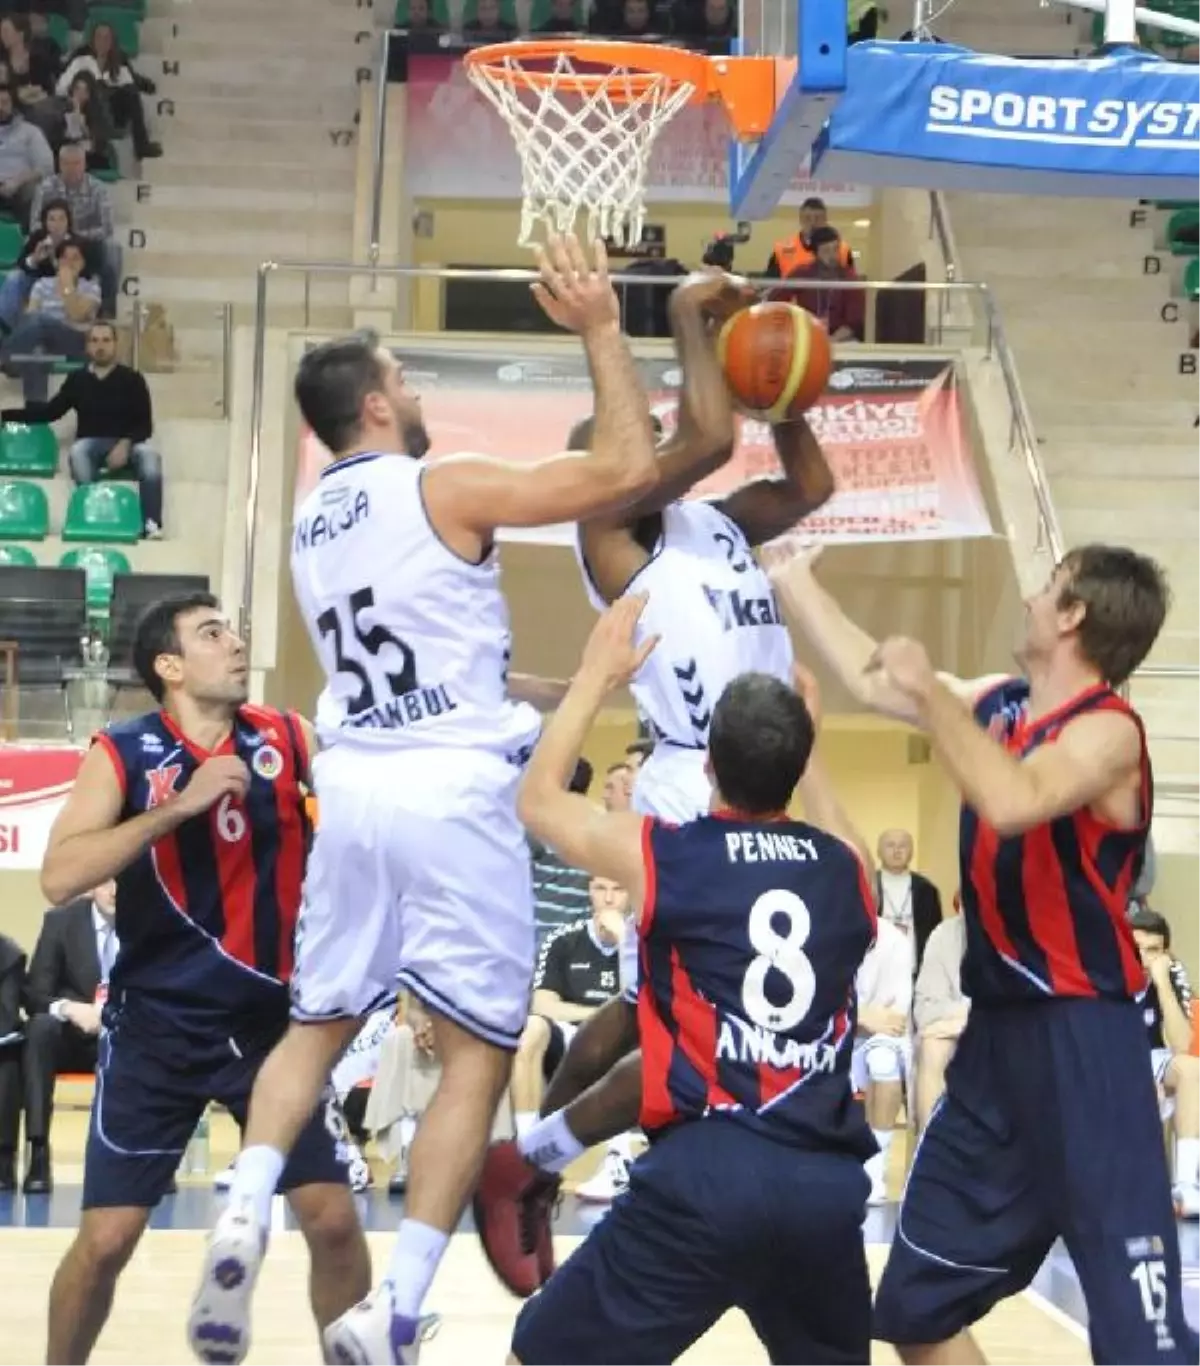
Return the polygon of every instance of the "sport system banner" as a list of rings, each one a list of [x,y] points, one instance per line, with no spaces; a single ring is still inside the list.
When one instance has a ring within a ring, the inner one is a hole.
[[[0,869],[35,869],[40,867],[50,829],[72,786],[82,761],[83,752],[73,747],[28,747],[0,745]]]
[[[405,192],[415,200],[435,198],[520,201],[522,189],[521,171],[512,136],[497,113],[469,82],[458,56],[414,55],[409,58],[405,131]],[[666,127],[657,142],[650,169],[647,192],[649,203],[728,203],[728,126],[719,108],[701,105],[684,109]],[[870,186],[811,179],[806,167],[800,167],[781,203],[798,204],[806,196],[819,195],[832,207],[863,207],[873,202]]]
[[[1083,60],[1040,60],[982,55],[949,45],[871,42],[854,45],[847,55],[847,88],[815,144],[812,163],[818,174],[906,186],[1071,196],[1195,198],[1200,165],[1200,109],[1196,69],[1127,48]]]
[[[836,474],[837,490],[830,502],[802,525],[805,537],[840,543],[974,538],[993,534],[965,435],[953,364],[940,360],[886,360],[836,363],[827,392],[807,416]],[[420,393],[435,453],[472,452],[513,460],[534,461],[563,449],[570,427],[591,411],[591,388],[582,358],[530,354],[507,359],[469,346],[459,350],[406,347],[402,355],[409,381]],[[716,498],[749,478],[779,472],[769,426],[739,417],[737,445],[731,460],[689,496]],[[654,410],[668,434],[674,426],[681,373],[676,360],[638,361]],[[311,434],[304,433],[299,453],[298,498],[310,490],[328,455]],[[562,526],[501,533],[501,538],[571,545],[572,528]]]

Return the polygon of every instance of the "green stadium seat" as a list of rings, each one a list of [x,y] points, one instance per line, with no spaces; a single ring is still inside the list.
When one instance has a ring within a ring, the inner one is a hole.
[[[120,551],[99,546],[86,546],[66,552],[60,560],[60,568],[82,569],[86,577],[86,598],[89,617],[107,619],[110,613],[114,576],[119,573],[126,574],[131,573],[131,566],[126,556]]]
[[[1181,209],[1196,208],[1200,208],[1200,201],[1170,200],[1164,201],[1153,201],[1153,207],[1157,210],[1170,212]]]
[[[105,23],[112,27],[117,43],[127,57],[133,59],[139,55],[141,17],[128,8],[107,6],[94,6],[89,10],[87,26],[85,30],[85,40],[90,38],[92,31],[97,24]]]
[[[1175,211],[1168,222],[1166,230],[1166,242],[1172,256],[1189,257],[1200,255],[1200,208],[1190,207]]]
[[[30,426],[14,423],[6,423],[0,429],[0,474],[52,478],[57,472],[59,457],[58,441],[52,428],[43,424]]]
[[[1193,302],[1200,301],[1200,259],[1193,258],[1189,261],[1185,271],[1184,280],[1184,292],[1187,299]]]
[[[21,480],[1,480],[0,485],[0,540],[19,541],[39,541],[45,539],[49,531],[49,509],[46,493],[40,485]]]
[[[140,540],[143,532],[143,519],[137,490],[125,484],[94,483],[77,487],[71,495],[62,532],[63,541],[107,543],[133,543]]]
[[[17,222],[10,220],[0,220],[0,268],[6,269],[15,265],[19,261],[26,234]]]
[[[69,20],[62,14],[51,13],[46,15],[47,27],[47,34],[64,56],[71,50],[70,31]]]
[[[91,170],[90,174],[96,179],[105,183],[111,184],[119,182],[122,178],[118,159],[115,147],[109,147],[109,167],[97,167]]]
[[[0,544],[0,566],[9,567],[37,567],[36,557],[27,547],[17,544]]]
[[[549,20],[551,11],[550,0],[533,0],[532,9],[530,15],[530,32],[535,33]],[[578,23],[580,32],[585,32],[587,27],[581,0],[575,0],[572,8],[575,19]]]

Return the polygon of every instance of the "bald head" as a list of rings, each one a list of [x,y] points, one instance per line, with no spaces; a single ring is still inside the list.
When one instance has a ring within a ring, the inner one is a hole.
[[[879,838],[877,852],[881,867],[889,873],[901,874],[907,871],[912,860],[914,847],[912,837],[907,831],[898,828],[883,831]]]

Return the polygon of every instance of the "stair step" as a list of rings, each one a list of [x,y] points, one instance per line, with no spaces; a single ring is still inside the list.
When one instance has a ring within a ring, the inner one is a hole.
[[[1135,483],[1153,479],[1169,487],[1173,498],[1186,497],[1192,490],[1180,487],[1185,484],[1196,485],[1199,463],[1195,444],[1181,441],[1175,444],[1158,446],[1141,442],[1132,432],[1126,443],[1105,446],[1092,441],[1051,441],[1045,438],[1043,428],[1043,439],[1039,447],[1041,460],[1051,478],[1056,499],[1064,477],[1094,478]]]
[[[189,85],[201,93],[218,96],[227,91],[236,95],[255,89],[263,91],[276,86],[287,89],[342,90],[353,81],[353,72],[347,69],[349,62],[316,60],[310,56],[290,54],[290,35],[281,53],[250,58],[237,51],[237,55],[231,54],[229,41],[207,45],[209,52],[173,56],[169,62],[149,62],[144,73],[157,82],[160,92],[177,98]],[[363,64],[372,66],[370,59]],[[177,63],[178,71],[171,69]]]
[[[165,143],[166,157],[174,170],[192,166],[211,166],[215,161],[226,167],[242,166],[256,169],[261,178],[284,178],[294,171],[322,173],[327,169],[347,168],[352,176],[355,168],[356,149],[354,144],[338,146],[331,143],[328,136],[295,139],[284,142],[219,142],[198,134],[177,134],[172,130]]]
[[[337,260],[349,257],[353,224],[344,221],[333,226],[301,223],[290,229],[220,227],[196,221],[191,229],[144,227],[144,247],[126,250],[125,268],[127,272],[137,270],[142,254],[150,252],[192,259],[196,256],[196,242],[202,242],[205,258],[234,257],[265,259],[306,259]]]
[[[151,199],[159,186],[194,191],[199,187],[212,187],[216,192],[239,190],[254,192],[263,187],[264,175],[262,167],[251,164],[233,164],[219,159],[219,149],[211,149],[208,161],[181,164],[172,154],[148,164],[143,177],[151,187]],[[337,163],[319,167],[309,164],[292,166],[272,177],[277,185],[282,184],[290,194],[306,192],[328,194],[336,190],[352,194],[355,178],[355,162],[352,155]],[[278,193],[272,186],[263,193]]]

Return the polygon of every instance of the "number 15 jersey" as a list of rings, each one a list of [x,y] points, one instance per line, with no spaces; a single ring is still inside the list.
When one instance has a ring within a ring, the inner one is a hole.
[[[640,925],[639,1031],[643,1057],[642,1125],[648,1133],[718,1113],[783,1142],[810,1149],[848,1151],[865,1160],[875,1149],[861,1106],[851,1096],[850,1065],[856,1022],[855,978],[876,931],[873,901],[859,859],[842,841],[811,825],[718,813],[675,827],[647,819],[643,834],[646,892]]]
[[[297,601],[328,682],[317,705],[316,724],[322,745],[349,744],[378,749],[448,746],[519,755],[535,740],[540,722],[534,709],[508,700],[506,679],[510,647],[509,613],[500,589],[498,556],[494,548],[480,564],[465,561],[442,542],[426,516],[420,479],[429,466],[399,453],[367,452],[329,465],[296,513],[290,564]]]

